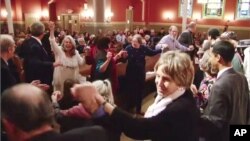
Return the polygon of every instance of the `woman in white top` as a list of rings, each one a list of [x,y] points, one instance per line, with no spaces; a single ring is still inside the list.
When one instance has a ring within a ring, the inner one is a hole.
[[[86,80],[86,78],[80,75],[79,72],[79,66],[85,64],[85,60],[81,57],[76,49],[76,44],[73,38],[69,35],[65,36],[62,42],[62,45],[60,46],[56,43],[55,36],[54,37],[55,24],[52,22],[49,23],[50,33],[50,38],[49,38],[52,49],[54,52],[56,61],[62,62],[61,63],[62,65],[54,69],[53,82],[54,90],[58,90],[62,92],[63,94],[63,84],[66,79],[70,79],[77,80],[80,82],[82,82]]]

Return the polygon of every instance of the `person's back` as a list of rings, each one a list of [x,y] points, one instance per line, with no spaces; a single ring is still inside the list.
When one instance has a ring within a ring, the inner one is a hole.
[[[24,57],[24,66],[25,80],[26,82],[30,82],[34,80],[39,80],[43,83],[50,85],[51,85],[53,73],[53,61],[51,57],[46,50],[42,44],[41,39],[43,38],[44,34],[44,27],[43,23],[39,22],[34,22],[31,26],[31,33],[32,35],[28,40],[24,41],[24,48],[23,46],[24,51],[21,53],[21,57]]]
[[[211,92],[215,94],[217,93],[218,89],[219,89],[223,88],[226,95],[225,99],[228,99],[228,105],[232,106],[232,109],[228,110],[229,111],[224,111],[228,118],[229,120],[229,124],[247,124],[248,119],[247,118],[249,113],[246,111],[249,111],[249,97],[248,93],[249,93],[245,76],[239,73],[232,69],[228,69],[230,70],[225,71],[216,81],[214,84]],[[208,107],[210,106],[214,106],[212,101],[212,103],[208,103]],[[216,101],[216,100],[215,98],[214,100],[212,96],[211,100]],[[222,112],[224,112],[223,111],[219,111]],[[241,107],[239,108],[236,107]]]

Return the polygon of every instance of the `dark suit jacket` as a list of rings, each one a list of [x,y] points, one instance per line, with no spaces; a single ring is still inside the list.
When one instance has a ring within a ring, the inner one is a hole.
[[[210,96],[209,98],[207,107],[203,116],[202,117],[201,122],[202,134],[210,140],[217,141],[215,140],[222,141],[229,141],[229,124],[236,124],[240,125],[249,124],[250,111],[250,107],[249,92],[247,81],[244,75],[237,73],[232,67],[230,69],[224,72],[216,81],[212,87]]]
[[[154,141],[196,141],[198,137],[196,129],[197,125],[197,122],[199,118],[199,111],[197,108],[191,91],[187,90],[184,94],[175,100],[170,104],[161,112],[157,115],[153,117],[149,118],[134,118],[116,107],[111,115],[111,119],[114,125],[118,126],[126,135],[132,138],[142,140],[146,139],[150,139]]]
[[[189,45],[194,45],[195,48],[195,45],[194,40],[193,33],[187,30],[183,32],[182,32],[179,37],[178,40],[180,43],[181,44],[184,46],[189,47]],[[196,47],[192,52],[189,52],[189,53],[191,57],[192,59],[193,57],[197,51]]]
[[[11,71],[9,67],[3,59],[1,57],[1,93],[6,89],[16,84],[17,82],[17,81]]]
[[[53,62],[51,58],[47,52],[43,47],[35,38],[32,37],[26,41],[24,46],[26,47],[25,53],[24,60],[24,69],[26,80],[26,82],[30,82],[33,80],[41,80],[41,82],[46,84],[51,85],[52,80],[53,76]]]
[[[93,126],[89,127],[85,127],[79,128],[72,130],[69,131],[61,134],[51,131],[47,132],[32,138],[28,141],[108,141],[108,136],[107,138],[106,132],[102,127],[98,126]]]

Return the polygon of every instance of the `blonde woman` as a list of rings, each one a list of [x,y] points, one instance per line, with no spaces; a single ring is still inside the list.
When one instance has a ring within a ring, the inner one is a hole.
[[[199,112],[196,106],[192,93],[189,89],[193,81],[194,75],[194,68],[190,58],[186,53],[182,53],[178,51],[170,51],[162,54],[155,67],[156,77],[155,81],[157,90],[157,96],[153,104],[147,110],[144,118],[136,118],[131,115],[107,102],[102,96],[100,96],[94,86],[86,86],[80,85],[73,87],[74,91],[73,90],[74,95],[79,99],[84,106],[92,108],[88,111],[96,111],[99,107],[103,107],[103,110],[110,116],[112,123],[118,131],[124,132],[128,137],[140,140],[151,140],[164,141],[168,140],[189,141],[198,141],[197,130],[196,132],[199,116]],[[89,101],[86,103],[82,100]],[[90,103],[90,107],[86,105]]]
[[[59,61],[62,65],[54,69],[53,82],[54,90],[59,90],[61,93],[63,90],[63,84],[66,79],[70,79],[77,80],[80,82],[82,82],[86,80],[86,78],[80,75],[79,72],[79,66],[85,64],[85,61],[80,55],[76,49],[76,44],[74,39],[70,36],[69,35],[65,36],[62,42],[62,45],[60,46],[56,43],[55,36],[54,37],[55,24],[52,22],[49,23],[50,33],[50,38],[49,38],[52,49],[54,52],[56,61]]]

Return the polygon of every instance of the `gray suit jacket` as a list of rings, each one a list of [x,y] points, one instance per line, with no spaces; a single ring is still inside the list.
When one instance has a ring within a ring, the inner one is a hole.
[[[240,125],[249,124],[250,110],[250,98],[248,86],[245,76],[237,72],[231,68],[223,73],[217,80],[212,87],[210,96],[208,101],[208,105],[202,118],[201,123],[201,127],[204,129],[202,133],[209,137],[212,140],[228,140],[229,134],[229,125],[235,124]]]

